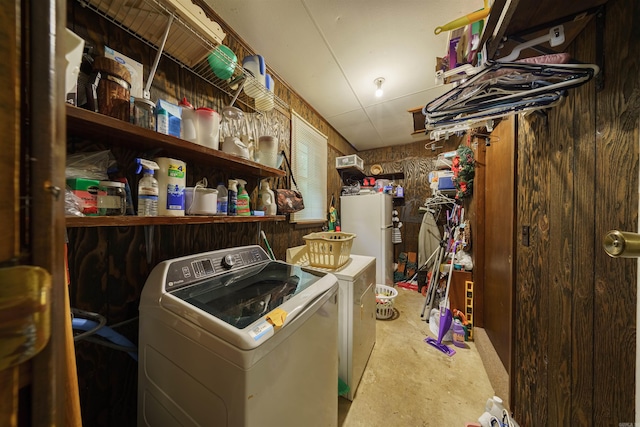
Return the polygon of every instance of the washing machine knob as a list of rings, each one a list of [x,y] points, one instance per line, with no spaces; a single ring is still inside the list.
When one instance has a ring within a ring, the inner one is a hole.
[[[234,265],[235,264],[235,260],[233,256],[229,254],[227,255],[225,255],[222,260],[222,266],[227,269],[231,269]]]

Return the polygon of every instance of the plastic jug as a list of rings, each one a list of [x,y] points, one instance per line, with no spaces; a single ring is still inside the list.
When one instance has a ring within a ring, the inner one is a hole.
[[[201,145],[217,150],[219,147],[220,115],[214,110],[206,107],[200,107],[195,112],[197,116],[197,138],[196,142]]]
[[[243,87],[244,91],[249,97],[256,98],[265,92],[266,67],[264,59],[261,55],[252,55],[244,57],[242,64],[243,68],[249,71],[250,73]]]
[[[181,138],[190,142],[196,142],[197,138],[197,129],[196,124],[197,120],[196,113],[194,108],[188,101],[185,96],[178,105],[182,107],[182,119],[181,134]]]
[[[502,419],[503,412],[504,408],[503,401],[500,397],[496,396],[492,396],[494,397],[488,399],[485,406],[485,410],[490,413],[498,419]]]
[[[261,188],[259,194],[258,193],[257,209],[265,212],[265,215],[276,215],[277,209],[274,192],[270,189],[270,185],[268,179],[266,179],[261,181]]]
[[[276,168],[278,161],[278,141],[272,136],[266,135],[258,137],[258,148],[255,154],[255,160],[260,163],[264,165],[269,167]]]

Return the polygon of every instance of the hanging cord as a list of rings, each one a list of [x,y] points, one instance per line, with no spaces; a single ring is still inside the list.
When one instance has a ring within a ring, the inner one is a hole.
[[[208,182],[206,177],[204,177],[199,181],[197,182],[193,189],[193,193],[191,203],[186,211],[187,214],[190,214],[192,208],[196,200],[197,190],[199,188],[207,188]]]
[[[73,337],[75,342],[83,340],[108,347],[114,349],[127,352],[134,360],[138,361],[137,347],[125,337],[106,325],[106,318],[100,314],[72,308],[72,313],[74,317],[72,320],[72,329],[85,331]],[[97,320],[92,320],[75,316],[82,316],[92,318]],[[97,339],[94,335],[101,337]]]
[[[95,334],[98,330],[106,325],[106,318],[98,313],[90,312],[83,310],[75,308],[71,308],[71,312],[73,317],[72,321],[76,319],[76,317],[83,317],[93,319],[95,324],[93,328],[87,329],[83,332],[73,337],[75,342],[82,340],[91,335]]]

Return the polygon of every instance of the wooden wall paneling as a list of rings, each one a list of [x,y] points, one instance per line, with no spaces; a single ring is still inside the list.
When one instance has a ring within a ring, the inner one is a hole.
[[[511,364],[512,325],[513,265],[514,213],[515,205],[514,196],[515,170],[514,161],[517,142],[514,135],[516,118],[512,116],[502,120],[492,133],[497,140],[486,150],[485,201],[485,247],[479,250],[484,250],[485,260],[483,298],[484,314],[484,327],[505,368],[510,372]]]
[[[594,259],[595,253],[602,250],[594,227],[586,225],[594,224],[596,216],[596,188],[598,184],[596,136],[594,131],[596,100],[595,81],[571,91],[564,108],[558,109],[558,120],[552,127],[570,129],[569,139],[559,143],[570,143],[574,148],[568,167],[572,170],[573,186],[572,213],[566,220],[571,226],[571,235],[566,236],[571,239],[572,254],[571,258],[571,289],[569,295],[571,307],[569,314],[571,327],[567,328],[566,324],[557,326],[556,333],[569,342],[561,344],[567,348],[571,362],[567,373],[570,380],[567,400],[571,410],[555,419],[551,414],[552,403],[550,403],[550,420],[564,420],[568,423],[584,425],[600,425],[593,419],[593,380],[594,352],[583,350],[594,345],[593,335],[594,329],[594,284],[595,263],[586,261]],[[575,57],[589,63],[596,63],[595,44],[596,23],[592,21],[587,27],[582,37],[577,39],[569,52]],[[559,317],[552,310],[549,316]],[[567,393],[564,388],[560,393]],[[554,345],[550,339],[550,347]]]
[[[568,126],[575,113],[575,91],[561,108],[556,108],[549,111],[549,137],[550,145],[547,154],[550,165],[549,171],[550,179],[549,195],[553,195],[549,208],[550,225],[549,234],[549,286],[548,290],[549,330],[547,355],[549,366],[549,371],[553,373],[553,386],[549,387],[548,416],[550,420],[556,420],[562,425],[568,425],[570,413],[571,373],[571,343],[573,331],[571,327],[573,282],[573,271],[574,243],[574,205],[576,201],[575,170],[582,166],[573,164],[576,155],[575,140],[572,126]]]
[[[594,374],[593,385],[594,425],[615,424],[633,422],[635,413],[634,373],[636,350],[634,344],[637,331],[633,326],[637,307],[636,283],[637,279],[637,260],[611,259],[601,250],[602,238],[608,230],[638,231],[638,144],[640,132],[639,114],[640,108],[640,59],[636,53],[640,50],[640,3],[632,0],[613,0],[607,4],[603,52],[616,52],[606,56],[604,80],[604,89],[597,93],[595,131],[596,144],[595,245],[598,249],[595,253],[594,317]]]
[[[511,406],[520,425],[537,425],[547,419],[549,386],[547,357],[550,319],[548,290],[549,286],[549,221],[550,187],[548,154],[550,150],[550,142],[547,119],[542,115],[534,114],[521,119],[518,126],[517,201],[517,273],[516,288],[514,357],[516,369],[510,379]],[[528,244],[522,240],[522,227],[528,227],[529,240]]]

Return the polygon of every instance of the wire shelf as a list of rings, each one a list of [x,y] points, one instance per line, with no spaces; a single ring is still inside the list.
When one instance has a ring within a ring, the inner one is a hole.
[[[208,56],[222,41],[226,35],[217,23],[209,20],[206,26],[201,26],[206,33],[197,30],[176,11],[170,8],[171,1],[167,4],[157,0],[77,0],[81,5],[88,8],[154,49],[159,50],[162,46],[164,34],[169,25],[169,33],[161,53],[231,97],[235,95],[239,82],[245,79],[245,85],[256,79],[242,68],[241,64],[235,63],[231,77],[226,80],[217,77],[209,65]],[[289,105],[263,87],[259,87],[262,96],[273,97],[274,103],[284,110],[289,110]],[[241,92],[236,100],[252,110],[260,112],[252,98]],[[233,60],[222,51],[217,51],[216,55],[232,64]]]

